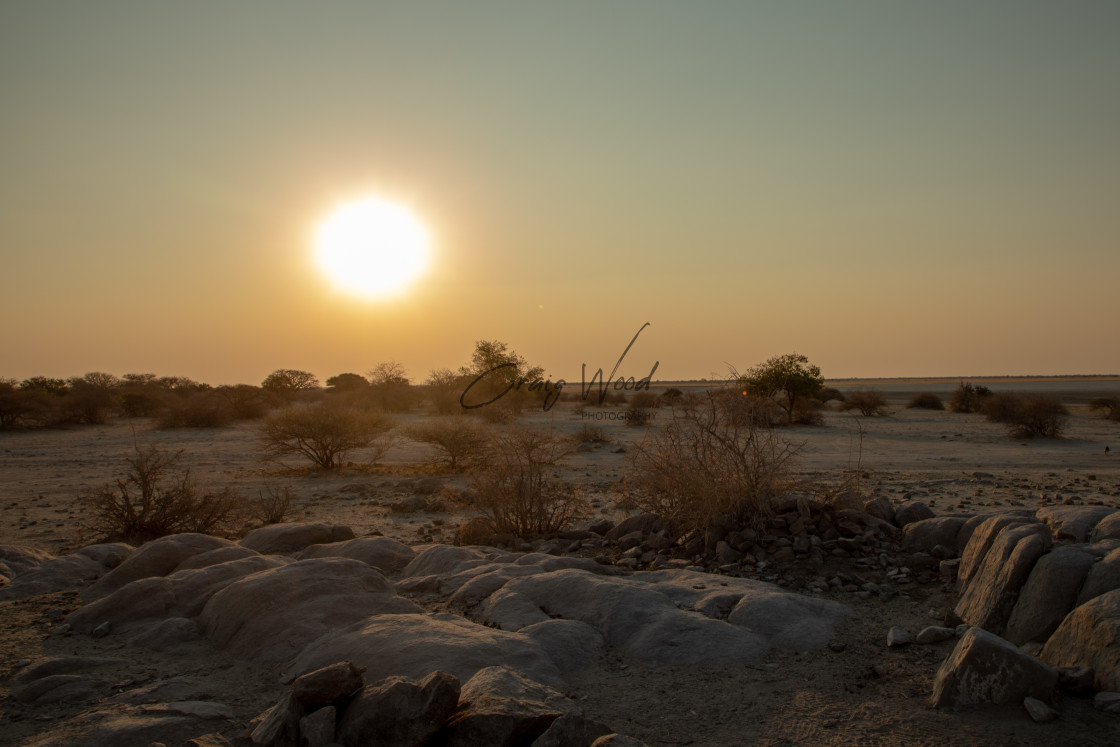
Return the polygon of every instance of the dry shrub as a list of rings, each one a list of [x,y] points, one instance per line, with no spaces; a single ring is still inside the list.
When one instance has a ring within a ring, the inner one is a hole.
[[[388,435],[394,424],[386,415],[338,405],[328,401],[312,405],[294,405],[273,413],[262,422],[260,428],[266,454],[273,457],[296,455],[305,457],[322,469],[334,469],[342,466],[350,452],[361,449],[372,450],[367,463],[376,463],[390,446]]]
[[[294,492],[290,486],[279,487],[268,485],[258,491],[258,497],[250,500],[247,508],[251,518],[264,525],[283,523],[298,513],[294,506]]]
[[[727,398],[716,392],[709,397],[707,405],[678,415],[671,423],[637,446],[632,455],[633,482],[637,487],[631,498],[642,510],[658,514],[678,531],[701,530],[717,524],[761,527],[771,513],[771,500],[782,492],[791,462],[799,447],[777,436],[771,428],[726,407]]]
[[[93,514],[87,526],[107,540],[140,543],[166,535],[184,532],[211,533],[225,529],[238,518],[237,508],[241,498],[228,488],[216,493],[199,494],[187,468],[177,468],[182,451],[168,453],[152,443],[145,447],[135,445],[135,455],[126,461],[129,467],[126,474],[96,491],[80,497]]]
[[[424,421],[407,427],[404,432],[406,438],[437,448],[432,458],[434,464],[454,470],[477,461],[486,451],[490,430],[476,421],[462,416],[443,416]]]
[[[488,518],[484,517],[475,517],[456,527],[452,544],[459,546],[481,545],[490,546],[497,544],[497,535],[494,531]]]
[[[1049,395],[1004,393],[990,396],[985,403],[984,412],[989,421],[1002,423],[1008,426],[1010,437],[1020,439],[1031,439],[1036,437],[1051,438],[1059,438],[1064,430],[1068,411],[1058,398]]]
[[[843,402],[846,396],[838,389],[834,387],[824,387],[814,394],[814,398],[823,405],[831,401]]]
[[[230,426],[235,420],[233,411],[228,400],[216,392],[209,391],[188,394],[170,399],[157,422],[159,429],[187,428],[216,428]]]
[[[521,427],[512,427],[492,437],[485,462],[472,477],[472,485],[477,493],[475,503],[484,513],[494,534],[511,534],[521,538],[552,534],[563,529],[586,510],[587,504],[582,492],[551,476],[552,469],[568,452],[568,446],[553,432]]]
[[[593,443],[606,444],[613,443],[611,439],[606,433],[602,427],[584,423],[578,431],[570,436],[571,441],[578,443]]]
[[[953,412],[962,413],[972,413],[982,411],[984,400],[992,395],[991,390],[985,386],[961,382],[950,401],[949,407]]]
[[[751,396],[740,392],[733,388],[723,388],[710,393],[706,396],[700,396],[689,401],[685,413],[694,414],[713,406],[719,409],[722,416],[730,425],[769,428],[784,424],[787,420],[787,416],[783,408],[770,398]]]
[[[848,393],[838,409],[842,411],[858,410],[863,416],[881,416],[887,414],[885,397],[879,392],[873,389],[859,390]]]
[[[1120,422],[1120,396],[1093,399],[1089,404],[1090,409],[1094,411],[1098,410],[1103,411],[1104,417],[1109,420],[1115,422]]]
[[[945,407],[941,399],[935,394],[926,392],[922,392],[915,395],[906,405],[907,409],[945,410]]]

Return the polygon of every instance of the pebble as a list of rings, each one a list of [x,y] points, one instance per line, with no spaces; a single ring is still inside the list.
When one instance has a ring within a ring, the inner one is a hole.
[[[1025,697],[1023,704],[1033,721],[1040,723],[1044,723],[1052,721],[1058,717],[1058,712],[1041,700],[1031,697]]]
[[[904,629],[897,627],[891,627],[888,633],[887,642],[888,647],[900,647],[908,644],[911,640],[910,634]]]
[[[90,634],[92,638],[100,638],[106,636],[110,631],[110,622],[105,621],[93,629]]]
[[[943,627],[939,626],[928,626],[918,633],[915,639],[916,643],[927,644],[939,643],[955,636],[956,632],[954,628]]]

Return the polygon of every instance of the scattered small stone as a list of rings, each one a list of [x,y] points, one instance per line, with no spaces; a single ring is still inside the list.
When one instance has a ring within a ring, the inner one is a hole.
[[[922,644],[932,644],[944,641],[955,636],[956,632],[954,628],[943,627],[939,626],[928,626],[918,633],[915,639],[916,642]]]
[[[843,642],[833,641],[828,644],[829,649],[835,653],[841,653],[846,650],[846,646]]]
[[[1086,694],[1091,693],[1094,687],[1095,672],[1093,668],[1088,666],[1071,666],[1069,667],[1058,667],[1058,686],[1065,691],[1075,694]]]
[[[1093,703],[1094,708],[1101,711],[1109,713],[1120,714],[1120,693],[1114,692],[1099,692],[1094,696]]]
[[[106,636],[110,631],[111,626],[109,622],[105,621],[94,628],[89,635],[94,638],[100,638]]]
[[[1032,697],[1026,697],[1022,703],[1033,721],[1040,723],[1044,723],[1052,721],[1058,717],[1058,712],[1043,701]]]
[[[891,627],[888,633],[887,640],[888,647],[900,647],[909,644],[911,640],[910,634],[904,629],[897,627]]]

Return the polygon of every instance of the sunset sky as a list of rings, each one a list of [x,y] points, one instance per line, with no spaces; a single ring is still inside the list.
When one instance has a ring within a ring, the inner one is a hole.
[[[418,383],[434,368],[466,364],[477,339],[500,339],[557,378],[578,379],[581,364],[609,369],[642,324],[647,323],[619,372],[668,380],[719,376],[789,351],[805,354],[830,377],[1087,374],[1120,372],[1120,2],[603,2],[150,2],[9,0],[0,4],[0,377],[71,376],[94,370],[186,376],[211,383],[258,383],[276,367],[308,369],[322,378],[396,359]],[[405,205],[426,226],[432,242],[428,270],[399,295],[372,300],[345,294],[316,266],[312,237],[334,208],[370,194]]]

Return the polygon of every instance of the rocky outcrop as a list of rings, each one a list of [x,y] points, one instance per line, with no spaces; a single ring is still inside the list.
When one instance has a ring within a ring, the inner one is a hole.
[[[1029,642],[1044,642],[1054,632],[1065,617],[1076,605],[1078,592],[1094,564],[1094,556],[1075,546],[1064,546],[1055,548],[1041,557],[1034,566],[1021,590],[1008,622],[1006,638],[1017,646]]]
[[[1002,634],[1023,586],[1037,561],[1050,546],[1051,541],[1047,527],[1041,524],[1005,525],[993,539],[989,548],[977,566],[976,572],[965,588],[955,609],[956,614],[964,621],[998,634]],[[977,531],[977,535],[988,526],[986,522]],[[980,539],[975,534],[969,547]],[[960,571],[964,572],[964,560]]]
[[[416,552],[411,548],[387,537],[364,537],[345,541],[311,545],[298,554],[300,559],[328,557],[340,557],[353,559],[363,562],[388,576],[399,574],[416,556]]]
[[[315,523],[282,523],[262,527],[249,533],[240,541],[240,545],[262,554],[290,554],[303,550],[311,545],[332,543],[355,539],[354,531],[348,526],[335,524]]]
[[[1120,691],[1120,589],[1102,594],[1077,607],[1068,615],[1046,643],[1041,653],[1041,658],[1053,667],[1089,666],[1095,671],[1095,685],[1099,690]]]
[[[1003,639],[974,626],[964,634],[953,651],[941,666],[935,678],[932,699],[934,707],[959,706],[1021,702],[1026,696],[1048,701],[1057,682],[1057,671]]]

